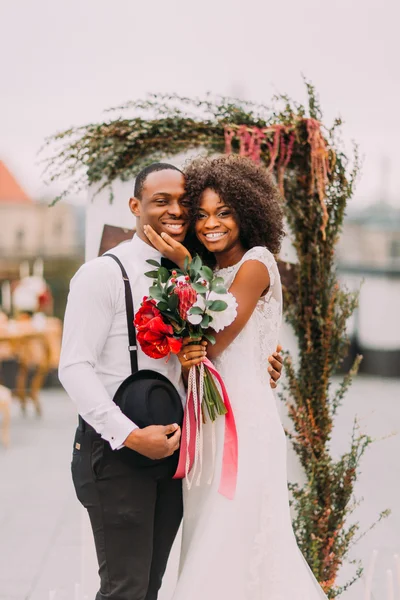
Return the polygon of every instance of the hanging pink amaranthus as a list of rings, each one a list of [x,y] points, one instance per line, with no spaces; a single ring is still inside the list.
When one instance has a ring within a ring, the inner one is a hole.
[[[284,174],[292,155],[295,139],[295,134],[293,126],[288,126],[277,124],[264,128],[260,128],[255,126],[249,127],[246,125],[232,125],[225,127],[225,153],[232,153],[232,141],[236,138],[239,142],[239,154],[250,158],[258,163],[261,161],[264,143],[264,152],[268,148],[269,156],[269,160],[268,169],[271,173],[277,165],[277,176],[280,192],[284,197]]]
[[[316,187],[323,214],[322,219],[322,224],[320,229],[322,233],[323,240],[326,240],[326,228],[329,218],[325,200],[326,198],[326,189],[328,184],[329,164],[329,154],[326,141],[323,136],[321,130],[321,123],[315,119],[309,118],[307,121],[308,141],[310,145],[311,153],[311,177],[310,192],[314,193]]]

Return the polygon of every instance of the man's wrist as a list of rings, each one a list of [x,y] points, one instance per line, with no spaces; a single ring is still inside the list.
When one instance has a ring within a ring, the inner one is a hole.
[[[129,434],[126,438],[123,443],[124,446],[128,447],[133,450],[136,450],[138,446],[138,441],[140,437],[140,428],[136,427]]]
[[[115,405],[116,406],[107,413],[107,419],[105,425],[99,433],[101,433],[102,438],[109,442],[110,445],[113,450],[118,450],[122,448],[126,439],[132,431],[136,428],[136,424],[129,419],[126,415],[122,413],[119,407]],[[89,421],[90,424],[94,424]]]

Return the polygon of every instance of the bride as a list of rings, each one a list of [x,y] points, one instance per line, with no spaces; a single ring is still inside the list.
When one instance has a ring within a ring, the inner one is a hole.
[[[204,424],[204,446],[202,479],[199,486],[193,485],[189,491],[184,484],[184,507],[183,536],[179,577],[173,600],[317,600],[326,598],[298,548],[291,524],[286,469],[286,442],[275,400],[264,365],[277,345],[281,323],[282,295],[279,273],[274,256],[279,250],[283,232],[283,216],[280,199],[271,178],[264,168],[242,157],[231,155],[213,159],[201,158],[192,162],[185,171],[187,193],[196,241],[192,250],[199,253],[223,280],[238,302],[237,317],[231,325],[216,335],[216,345],[207,345],[207,354],[221,374],[228,391],[237,426],[239,449],[238,477],[235,498],[230,500],[218,493],[221,470],[225,420],[220,416],[215,423],[217,447],[214,470],[211,443],[212,425]],[[148,226],[146,232],[152,244],[181,267],[188,250],[164,233],[161,238]],[[179,356],[184,374],[203,359],[205,342],[193,346],[193,340],[186,339]]]

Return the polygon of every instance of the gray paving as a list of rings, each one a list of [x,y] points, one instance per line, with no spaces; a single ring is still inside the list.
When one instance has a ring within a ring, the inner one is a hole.
[[[46,390],[42,392],[43,416],[40,420],[30,411],[23,417],[16,402],[12,408],[12,427],[10,448],[6,450],[0,446],[0,600],[85,600],[94,600],[97,584],[96,563],[86,515],[76,500],[70,477],[70,455],[76,416],[73,405],[62,390]],[[359,542],[353,552],[353,557],[361,558],[366,566],[373,550],[378,550],[373,580],[373,599],[389,598],[386,592],[387,569],[394,569],[394,553],[400,554],[400,435],[393,435],[374,444],[365,457],[356,490],[357,497],[364,496],[364,500],[353,517],[361,522],[362,529],[374,520],[379,511],[388,507],[392,508],[393,515]],[[333,439],[333,452],[339,452],[347,447],[353,415],[358,414],[364,431],[376,438],[383,438],[392,432],[400,432],[400,381],[371,378],[359,378],[351,389],[337,418]],[[179,547],[176,543],[159,600],[170,600],[175,581]],[[343,595],[344,600],[364,600],[363,582],[359,582]],[[395,599],[400,600],[400,583],[395,582]],[[340,579],[347,578],[345,568]]]

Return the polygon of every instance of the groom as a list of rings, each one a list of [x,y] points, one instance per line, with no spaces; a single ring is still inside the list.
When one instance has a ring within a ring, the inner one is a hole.
[[[72,279],[65,317],[59,372],[60,381],[76,405],[80,416],[73,447],[72,474],[77,497],[89,514],[95,542],[101,583],[95,600],[156,600],[171,548],[182,518],[182,481],[171,479],[177,467],[174,452],[179,446],[181,431],[177,424],[139,428],[123,414],[112,399],[121,382],[131,374],[126,321],[124,286],[119,268],[112,259],[102,256],[83,265]],[[161,254],[148,242],[142,227],[149,224],[159,234],[165,232],[182,243],[188,230],[188,202],[185,196],[185,180],[181,171],[170,164],[156,163],[140,171],[135,181],[134,196],[129,202],[131,211],[136,218],[136,234],[131,240],[111,250],[123,263],[131,284],[134,306],[138,308],[149,287],[149,280],[144,274],[149,268],[146,259],[160,260]],[[139,369],[151,369],[162,373],[174,384],[184,401],[185,395],[179,360],[173,354],[167,362],[147,357],[138,347]],[[126,446],[152,459],[165,458],[163,462],[147,468],[136,468],[120,459],[119,450]],[[270,358],[271,386],[279,379],[282,366],[280,355]]]

